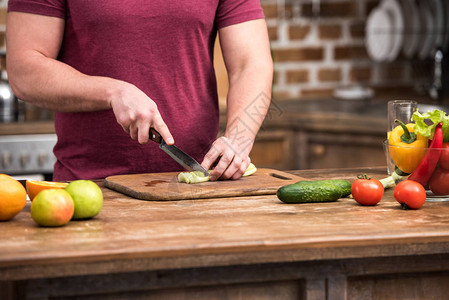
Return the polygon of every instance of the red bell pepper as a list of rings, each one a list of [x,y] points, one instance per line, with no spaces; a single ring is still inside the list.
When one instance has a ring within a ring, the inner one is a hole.
[[[426,186],[437,165],[441,152],[443,141],[442,122],[439,122],[435,128],[434,134],[428,150],[418,166],[407,179],[415,181],[419,183],[424,186]]]

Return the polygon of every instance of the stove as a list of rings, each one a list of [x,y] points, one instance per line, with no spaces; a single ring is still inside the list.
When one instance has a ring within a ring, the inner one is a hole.
[[[56,159],[53,153],[53,148],[56,144],[57,138],[55,134],[31,134],[29,135],[8,135],[0,136],[0,173],[4,173],[16,177],[22,175],[37,175],[39,174],[45,177],[44,180],[51,180],[53,169]]]

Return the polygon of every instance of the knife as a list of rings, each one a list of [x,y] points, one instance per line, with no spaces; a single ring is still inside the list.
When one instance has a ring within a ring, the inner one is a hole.
[[[150,140],[151,140],[159,144],[159,148],[165,152],[177,162],[186,169],[190,171],[198,171],[202,172],[206,176],[210,176],[209,172],[203,167],[193,158],[184,152],[174,145],[167,145],[162,137],[159,132],[152,128],[150,128],[150,132],[149,136]]]

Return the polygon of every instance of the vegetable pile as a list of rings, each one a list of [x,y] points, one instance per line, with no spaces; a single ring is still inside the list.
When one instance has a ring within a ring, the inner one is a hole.
[[[419,183],[424,187],[429,187],[432,192],[437,195],[442,195],[449,194],[449,181],[449,152],[441,149],[449,147],[449,116],[444,112],[440,110],[433,110],[422,114],[418,111],[414,112],[412,119],[415,123],[405,124],[400,124],[401,128],[396,127],[393,131],[397,130],[396,135],[396,141],[394,135],[390,133],[389,144],[391,146],[397,145],[397,135],[401,133],[400,137],[401,141],[405,141],[410,147],[397,148],[393,147],[389,148],[391,157],[401,172],[411,173],[408,179]],[[422,141],[428,140],[428,146],[422,147]],[[400,149],[403,153],[397,153]],[[404,163],[405,159],[409,164]],[[424,148],[425,153],[421,153]],[[415,138],[411,135],[412,131]],[[413,169],[410,165],[414,165]]]
[[[413,123],[406,124],[396,119],[397,126],[388,135],[388,144],[390,157],[395,162],[395,170],[389,177],[378,180],[369,178],[366,174],[360,175],[350,186],[350,193],[344,194],[333,180],[311,181],[307,182],[303,181],[279,188],[277,195],[280,200],[286,203],[302,203],[335,201],[342,197],[348,196],[364,206],[373,206],[381,201],[385,189],[394,187],[394,197],[401,205],[402,209],[419,209],[426,201],[426,188],[430,189],[435,195],[449,195],[449,116],[441,110],[434,110],[422,114],[418,111],[414,112],[412,119]],[[348,181],[344,182],[348,189]]]

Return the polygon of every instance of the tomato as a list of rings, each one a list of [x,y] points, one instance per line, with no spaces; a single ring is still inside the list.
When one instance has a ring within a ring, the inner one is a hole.
[[[351,192],[354,199],[356,201],[360,204],[369,206],[371,205],[375,205],[380,202],[383,196],[384,192],[384,188],[382,184],[379,180],[375,179],[370,179],[364,174],[363,177],[359,176],[357,180],[354,181],[351,188]]]
[[[421,207],[425,203],[426,197],[426,192],[423,186],[419,183],[415,181],[411,180],[404,180],[397,184],[394,190],[394,197],[401,205],[403,209],[417,209]]]
[[[449,170],[449,142],[443,143],[442,148],[442,149],[438,163],[440,167],[444,169]]]
[[[449,169],[445,169],[438,167],[437,167],[431,177],[429,181],[429,187],[432,192],[436,195],[449,195]]]

